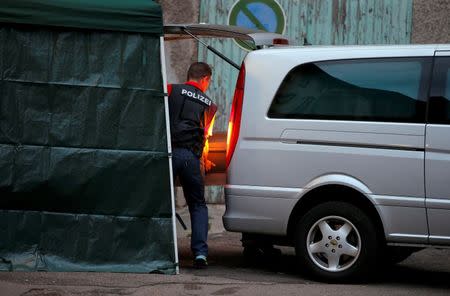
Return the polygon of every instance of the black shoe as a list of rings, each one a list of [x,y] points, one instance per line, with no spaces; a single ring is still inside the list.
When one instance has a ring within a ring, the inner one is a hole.
[[[206,269],[208,266],[207,259],[203,256],[199,256],[195,258],[193,263],[193,267],[197,269]]]

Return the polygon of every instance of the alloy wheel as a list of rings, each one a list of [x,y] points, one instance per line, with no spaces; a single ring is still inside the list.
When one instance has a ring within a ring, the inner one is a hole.
[[[350,268],[357,260],[360,254],[361,246],[361,238],[357,229],[350,221],[343,217],[337,216],[327,216],[317,221],[309,230],[306,241],[308,253],[313,263],[322,269],[331,272],[339,272]]]

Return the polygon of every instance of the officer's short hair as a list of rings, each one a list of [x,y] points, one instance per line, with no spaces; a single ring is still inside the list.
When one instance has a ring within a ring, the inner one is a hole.
[[[198,80],[206,76],[210,76],[212,75],[212,71],[210,66],[206,63],[202,62],[196,62],[190,65],[187,75],[187,80],[193,79]]]

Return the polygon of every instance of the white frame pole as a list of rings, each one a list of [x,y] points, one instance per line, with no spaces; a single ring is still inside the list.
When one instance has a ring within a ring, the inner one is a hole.
[[[178,250],[177,241],[176,218],[175,203],[174,184],[173,179],[172,156],[172,149],[171,142],[170,125],[169,110],[168,101],[168,97],[166,94],[164,97],[166,121],[166,125],[168,148],[168,152],[169,156],[168,158],[169,162],[170,182],[171,203],[172,211],[173,237],[174,245],[174,249],[176,269],[176,274],[179,274],[179,267]],[[160,45],[161,67],[164,93],[168,93],[167,86],[167,77],[165,56],[164,39],[163,35],[160,38]]]

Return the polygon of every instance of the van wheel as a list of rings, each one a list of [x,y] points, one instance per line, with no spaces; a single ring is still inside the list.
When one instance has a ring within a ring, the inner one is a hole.
[[[375,225],[361,209],[351,204],[344,202],[325,202],[314,207],[310,210],[298,221],[295,240],[296,253],[302,267],[313,276],[326,281],[345,281],[366,278],[370,272],[375,270],[377,259],[381,249]]]

